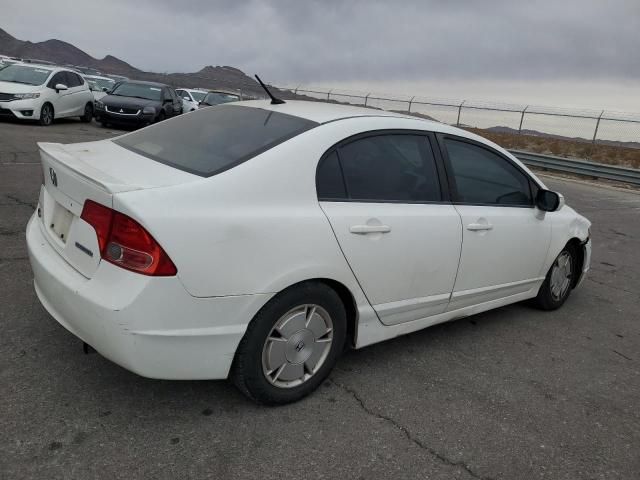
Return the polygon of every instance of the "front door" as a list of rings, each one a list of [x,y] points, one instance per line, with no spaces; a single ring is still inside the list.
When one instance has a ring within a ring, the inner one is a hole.
[[[460,254],[462,235],[460,218],[452,204],[443,202],[438,173],[430,140],[427,135],[378,133],[361,137],[339,146],[324,157],[318,169],[317,186],[321,206],[330,222],[345,257],[369,301],[383,323],[390,325],[419,319],[445,312],[454,283]]]
[[[445,147],[448,169],[455,206],[461,217],[463,229],[463,243],[459,269],[449,309],[452,310],[526,292],[538,287],[545,274],[542,270],[551,238],[551,226],[544,213],[534,207],[534,191],[536,186],[526,173],[514,162],[489,147],[453,137],[445,137],[441,139]]]

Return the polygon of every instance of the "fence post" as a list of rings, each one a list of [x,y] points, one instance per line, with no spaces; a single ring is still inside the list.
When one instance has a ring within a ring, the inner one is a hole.
[[[460,104],[458,108],[458,114],[457,119],[456,126],[459,126],[460,125],[460,121],[461,111],[462,107],[466,100],[463,100]]]
[[[408,111],[406,112],[411,113],[411,109],[412,103],[415,98],[415,96],[413,96],[409,101],[408,107]]]
[[[521,114],[521,117],[519,125],[518,134],[522,134],[521,133],[523,122],[524,116],[526,112],[529,107],[529,105],[527,105],[523,110]]]
[[[596,138],[600,122],[602,117],[604,113],[604,110],[602,110],[601,113],[597,119],[597,120],[593,137],[592,141],[592,145],[596,143]]]
[[[333,89],[330,89],[327,93],[327,101],[329,101],[330,97],[330,95]]]
[[[371,94],[371,92],[369,92],[365,97],[364,105],[366,108],[367,104],[368,98]]]
[[[299,88],[301,85],[299,85],[297,86],[296,87],[294,91],[294,94],[297,95]]]

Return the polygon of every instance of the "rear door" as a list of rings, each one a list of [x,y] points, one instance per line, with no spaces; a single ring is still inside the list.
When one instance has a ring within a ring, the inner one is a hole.
[[[445,200],[446,195],[430,137],[423,132],[374,132],[351,139],[328,152],[319,163],[316,182],[320,204],[330,222],[343,253],[368,299],[383,323],[389,325],[410,321],[441,313],[446,309],[454,283],[460,254],[462,236],[460,218],[454,207]]]
[[[533,206],[537,186],[517,164],[488,146],[455,136],[440,136],[439,140],[444,149],[445,163],[449,174],[451,195],[456,208],[461,215],[463,227],[463,244],[459,269],[449,309],[451,310],[523,293],[535,287],[544,276],[542,269],[551,239],[551,223],[545,219],[545,214]]]

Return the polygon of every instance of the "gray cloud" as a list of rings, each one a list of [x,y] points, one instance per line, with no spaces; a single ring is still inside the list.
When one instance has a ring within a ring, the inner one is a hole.
[[[582,0],[552,0],[519,2],[511,0],[455,1],[318,1],[270,0],[241,2],[196,0],[178,3],[172,0],[115,0],[96,2],[89,0],[24,1],[0,0],[0,26],[19,38],[35,41],[56,38],[68,41],[97,57],[111,53],[138,67],[158,71],[195,71],[208,64],[237,66],[249,73],[258,72],[271,81],[299,82],[404,81],[424,79],[507,80],[573,78],[633,79],[640,77],[640,1],[610,0],[606,2]]]

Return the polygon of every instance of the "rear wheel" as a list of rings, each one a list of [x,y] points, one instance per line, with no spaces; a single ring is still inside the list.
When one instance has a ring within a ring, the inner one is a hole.
[[[549,270],[536,298],[534,300],[535,305],[544,310],[554,310],[562,306],[570,294],[573,286],[576,273],[577,260],[576,256],[575,249],[570,246],[566,246],[560,253]]]
[[[336,292],[324,284],[311,282],[299,285],[276,296],[257,314],[250,324],[237,350],[231,374],[232,380],[245,395],[257,402],[272,405],[294,402],[313,392],[329,374],[343,348],[346,336],[346,313],[343,303]]]
[[[164,111],[161,111],[158,115],[156,119],[156,122],[160,122],[165,120],[166,119],[166,115]]]
[[[39,123],[42,126],[48,126],[52,124],[54,119],[54,111],[53,106],[49,103],[45,103],[41,108]]]
[[[88,102],[85,106],[84,110],[84,114],[80,117],[81,121],[87,123],[91,122],[91,121],[93,117],[93,105],[89,103]]]

